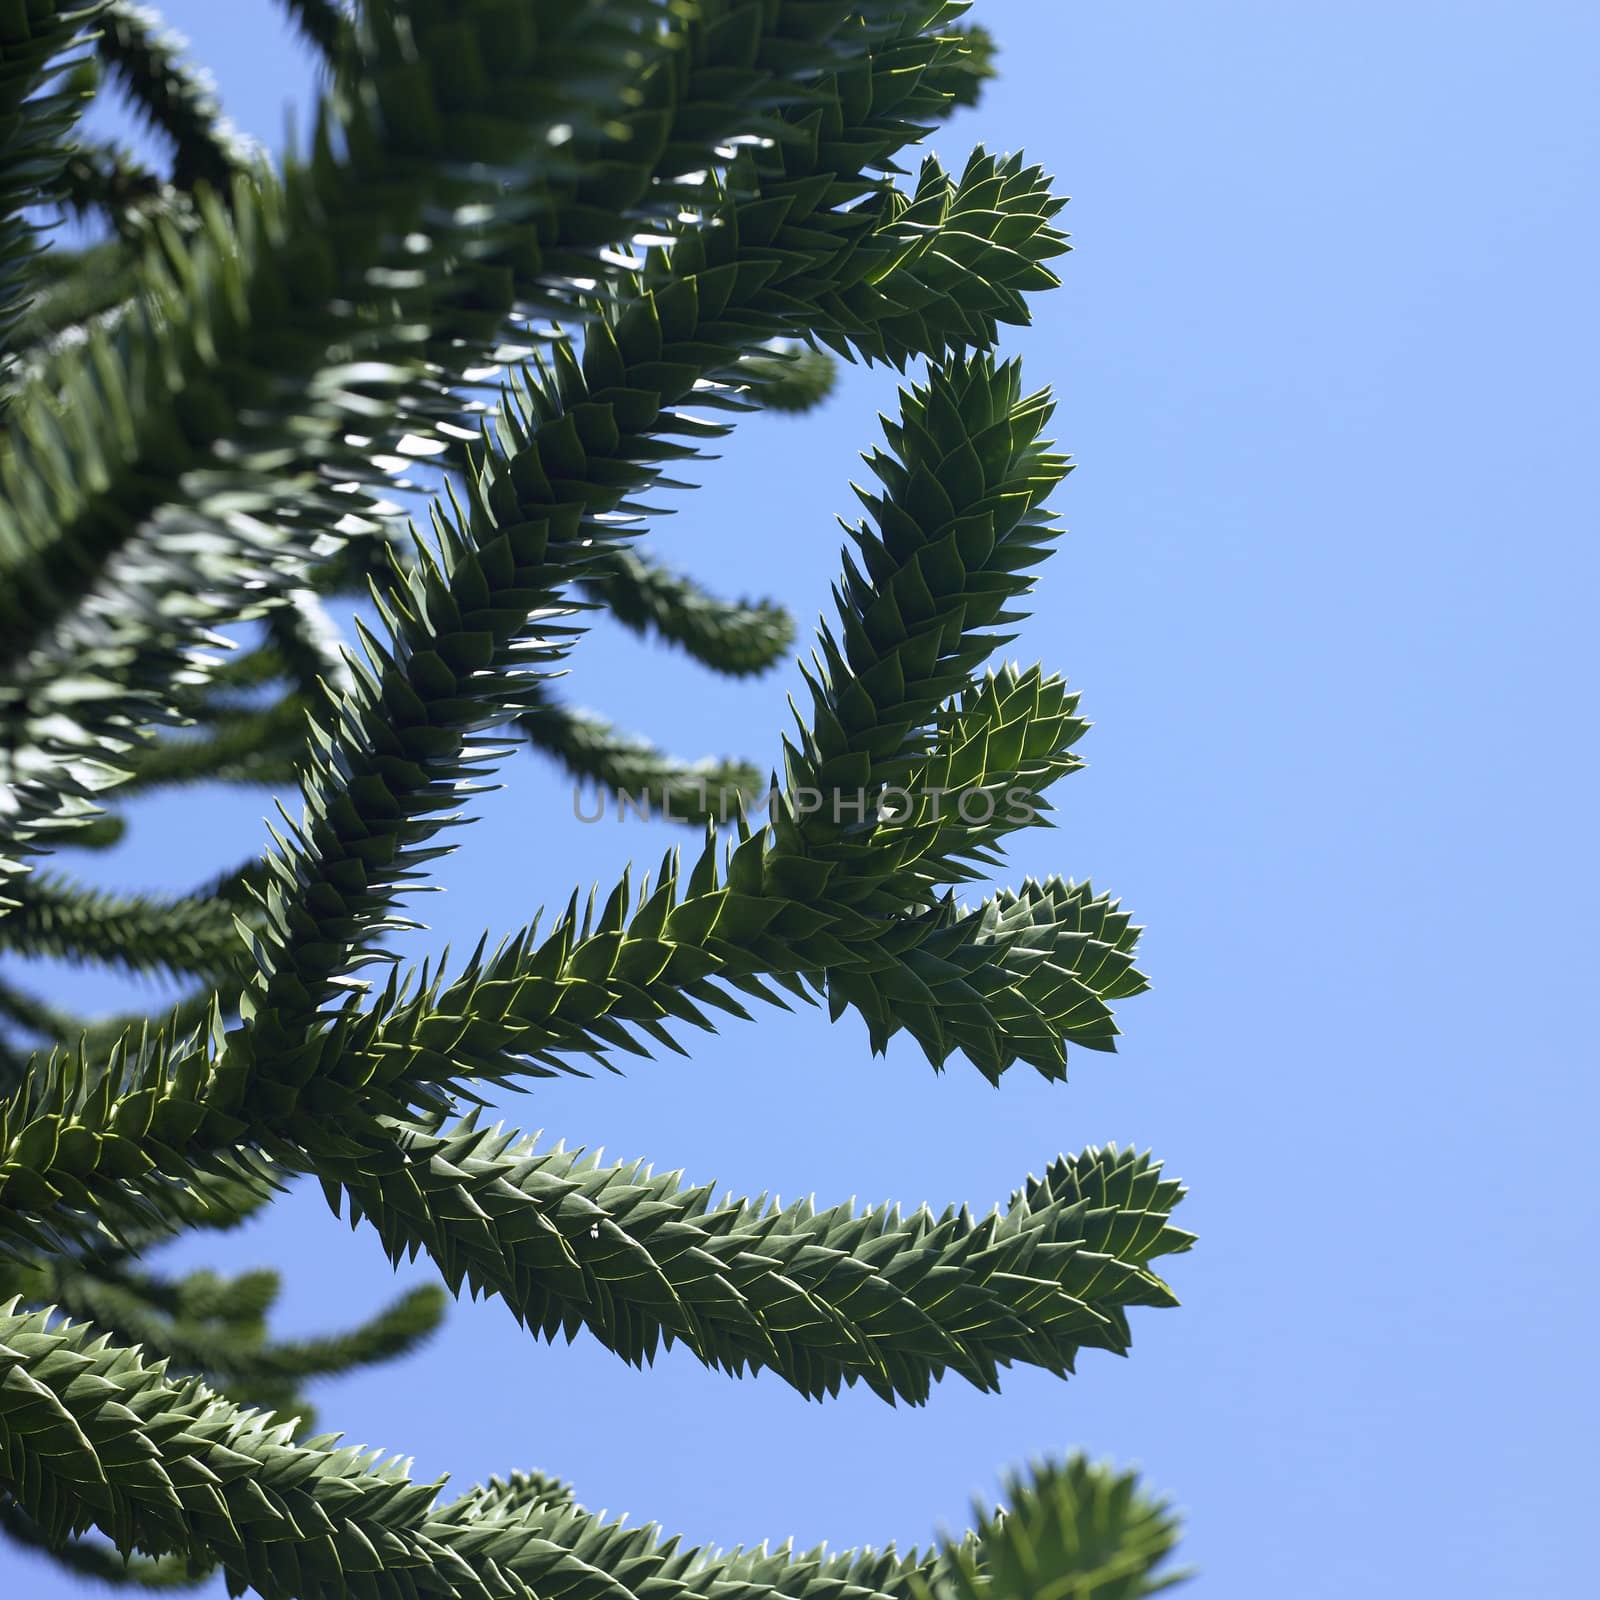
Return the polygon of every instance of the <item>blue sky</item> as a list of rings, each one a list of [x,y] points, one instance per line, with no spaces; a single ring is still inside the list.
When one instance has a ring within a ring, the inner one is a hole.
[[[1010,876],[1060,871],[1117,891],[1144,921],[1154,991],[1124,1006],[1120,1056],[1075,1055],[1065,1088],[1011,1075],[998,1093],[960,1062],[937,1079],[910,1047],[873,1059],[857,1022],[768,1015],[617,1080],[548,1085],[503,1107],[514,1124],[753,1192],[992,1205],[1061,1150],[1109,1140],[1152,1147],[1192,1188],[1181,1218],[1202,1240],[1171,1272],[1183,1309],[1137,1316],[1130,1361],[1088,1354],[1070,1383],[1018,1371],[995,1398],[947,1383],[924,1410],[892,1410],[865,1393],[813,1406],[769,1378],[735,1383],[677,1352],[636,1374],[593,1345],[537,1345],[496,1305],[462,1305],[426,1353],[321,1391],[323,1422],[465,1483],[521,1465],[569,1476],[583,1499],[710,1541],[923,1542],[1017,1461],[1080,1447],[1138,1465],[1185,1507],[1199,1597],[1550,1596],[1586,1588],[1594,1491],[1593,1122],[1593,681],[1596,170],[1600,163],[1600,13],[1587,4],[1073,5],[987,0],[975,9],[1003,43],[1001,83],[933,141],[949,162],[975,142],[1025,150],[1056,173],[1077,249],[1012,350],[1061,398],[1054,433],[1082,464],[1057,501],[1070,528],[1013,653],[1068,673],[1096,726],[1080,748],[1092,764],[1058,790],[1060,828],[1023,837]],[[893,378],[858,373],[816,418],[751,420],[652,539],[724,591],[776,594],[808,625],[826,602],[849,485]],[[512,764],[425,904],[417,951],[519,927],[538,905],[661,851],[651,829],[573,823],[569,789],[531,757]],[[602,629],[573,659],[572,695],[684,752],[774,756],[792,671],[741,686]],[[283,1266],[286,1330],[351,1321],[395,1288],[372,1237],[343,1228],[309,1190],[236,1237],[183,1244],[182,1260]],[[88,868],[115,885],[176,889],[256,848],[267,797],[237,790],[138,807],[127,844]],[[171,4],[238,122],[274,142],[307,75],[265,4]],[[46,1570],[0,1552],[0,1581],[44,1598],[71,1591]],[[51,973],[53,991],[90,1002],[122,989]]]

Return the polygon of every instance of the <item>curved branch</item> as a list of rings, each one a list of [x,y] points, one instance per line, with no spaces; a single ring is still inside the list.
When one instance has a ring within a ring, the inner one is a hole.
[[[657,1175],[639,1163],[612,1165],[480,1128],[471,1120],[454,1128],[398,1127],[387,1142],[376,1128],[364,1139],[346,1129],[310,1152],[319,1172],[342,1185],[353,1217],[371,1220],[392,1260],[426,1249],[455,1293],[499,1294],[522,1323],[549,1339],[585,1328],[628,1362],[644,1364],[662,1347],[682,1342],[703,1362],[735,1374],[767,1368],[813,1399],[861,1382],[885,1399],[922,1403],[947,1371],[985,1390],[997,1389],[1000,1368],[1023,1363],[1065,1376],[1082,1348],[1128,1349],[1127,1307],[1177,1304],[1149,1263],[1193,1243],[1168,1217],[1184,1192],[1148,1157],[1107,1147],[1056,1161],[1000,1209],[975,1219],[966,1209],[832,1208],[715,1198],[712,1186],[683,1187],[680,1174]]]

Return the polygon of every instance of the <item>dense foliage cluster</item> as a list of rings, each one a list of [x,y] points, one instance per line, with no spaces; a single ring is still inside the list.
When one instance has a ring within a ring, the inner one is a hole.
[[[163,1015],[89,1018],[43,1002],[15,962],[0,984],[0,1523],[9,1537],[97,1578],[161,1588],[223,1570],[231,1587],[283,1600],[338,1596],[604,1600],[1126,1597],[1168,1585],[1175,1519],[1129,1477],[1079,1459],[1019,1476],[966,1540],[915,1552],[704,1551],[587,1513],[558,1480],[519,1472],[455,1498],[311,1427],[306,1383],[409,1350],[438,1323],[444,1292],[416,1290],[350,1333],[290,1342],[269,1336],[273,1274],[163,1276],[145,1258],[180,1230],[231,1226],[307,1175],[396,1258],[426,1253],[450,1289],[498,1297],[534,1336],[589,1334],[635,1364],[676,1343],[732,1374],[765,1368],[813,1398],[856,1384],[916,1404],[948,1373],[990,1390],[1016,1362],[1067,1375],[1083,1350],[1126,1350],[1131,1308],[1173,1304],[1160,1264],[1192,1242],[1170,1219],[1182,1190],[1149,1158],[1107,1146],[1057,1158],[991,1213],[736,1202],[634,1162],[607,1166],[462,1117],[489,1090],[683,1042],[715,1014],[816,1000],[864,1019],[874,1049],[904,1031],[938,1068],[958,1054],[995,1082],[1018,1062],[1060,1079],[1069,1046],[1112,1047],[1112,1004],[1143,989],[1129,916],[1087,885],[1054,878],[962,902],[1077,761],[1077,697],[1043,668],[992,667],[1055,535],[1046,502],[1070,466],[1045,438],[1051,403],[994,351],[1066,246],[1048,179],[1018,156],[901,165],[950,108],[976,101],[993,48],[949,0],[284,0],[321,72],[321,105],[305,147],[275,167],[225,124],[210,88],[151,14],[122,0],[19,0],[0,15],[0,948],[178,976],[187,995]],[[562,699],[554,678],[595,608],[726,675],[758,673],[787,657],[795,629],[774,603],[721,600],[650,553],[649,518],[674,468],[756,406],[804,410],[827,394],[836,358],[926,367],[886,425],[798,711],[774,767],[682,762]],[[406,970],[384,946],[475,784],[528,745],[587,782],[668,801],[705,839],[449,969]],[[280,830],[236,871],[174,897],[112,895],[40,858],[114,842],[125,797],[201,780],[299,791]],[[121,96],[169,151],[159,167],[87,130],[81,116],[98,93]],[[422,461],[441,488],[421,530],[390,499]],[[330,599],[371,594],[352,647],[330,620]],[[47,229],[52,208],[80,219],[65,245]]]

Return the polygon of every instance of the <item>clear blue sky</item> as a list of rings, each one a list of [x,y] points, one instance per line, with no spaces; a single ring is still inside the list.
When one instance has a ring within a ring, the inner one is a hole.
[[[768,1016],[616,1081],[558,1084],[506,1103],[514,1123],[751,1191],[992,1204],[1059,1150],[1112,1139],[1153,1147],[1193,1189],[1182,1218],[1202,1240],[1172,1271],[1184,1308],[1137,1316],[1131,1360],[1088,1355],[1072,1382],[1018,1371],[998,1398],[947,1384],[923,1411],[891,1410],[863,1392],[817,1407],[769,1378],[735,1383],[676,1353],[639,1375],[587,1342],[551,1349],[523,1336],[498,1304],[461,1306],[425,1354],[321,1391],[324,1422],[467,1482],[521,1465],[570,1476],[587,1505],[625,1510],[705,1541],[923,1541],[1018,1460],[1078,1447],[1138,1464],[1186,1507],[1197,1599],[1578,1595],[1592,1583],[1595,1422],[1593,906],[1596,307],[1600,11],[1585,2],[1060,5],[986,0],[975,11],[1003,41],[1002,82],[935,141],[949,160],[977,141],[1026,150],[1058,174],[1077,248],[1017,349],[1062,398],[1055,432],[1082,463],[1058,502],[1071,528],[1016,652],[1070,674],[1094,720],[1086,770],[1060,788],[1060,830],[1027,836],[1013,874],[1059,870],[1115,889],[1145,921],[1155,991],[1125,1006],[1121,1056],[1077,1055],[1066,1088],[1012,1076],[998,1094],[962,1064],[936,1079],[911,1048],[874,1061],[857,1022]],[[661,552],[728,590],[777,594],[808,624],[827,600],[849,480],[891,384],[855,375],[817,419],[751,421],[656,535]],[[661,848],[644,829],[574,825],[567,788],[531,758],[516,762],[429,899],[426,947],[520,926],[537,905]],[[574,695],[688,753],[773,754],[792,674],[734,686],[606,632],[575,658]],[[184,1260],[284,1266],[286,1329],[349,1321],[394,1289],[373,1238],[338,1226],[313,1191],[235,1238],[183,1246]],[[266,797],[236,791],[140,808],[127,845],[91,868],[118,885],[175,889],[255,848]],[[239,122],[274,142],[306,76],[264,3],[173,4]],[[0,1587],[45,1598],[68,1592],[53,1575],[0,1554]]]

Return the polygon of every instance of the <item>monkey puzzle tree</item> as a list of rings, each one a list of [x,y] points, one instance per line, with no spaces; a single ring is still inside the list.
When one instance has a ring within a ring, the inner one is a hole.
[[[534,1336],[588,1333],[633,1363],[675,1343],[733,1374],[766,1367],[809,1397],[857,1384],[916,1403],[948,1372],[989,1390],[1013,1362],[1068,1374],[1082,1349],[1126,1349],[1130,1308],[1174,1303],[1155,1265],[1191,1242],[1169,1219],[1181,1191],[1149,1158],[1107,1147],[1057,1159],[990,1214],[730,1202],[637,1163],[607,1166],[460,1117],[489,1090],[665,1047],[752,1001],[857,1011],[876,1049],[904,1030],[939,1068],[957,1054],[994,1081],[1018,1062],[1060,1079],[1069,1046],[1112,1047],[1112,1003],[1142,990],[1129,917],[1085,883],[1034,880],[965,905],[1013,830],[1044,821],[1047,788],[1077,765],[1077,697],[1041,668],[988,670],[1054,537],[1045,501],[1069,468],[1043,437],[1051,407],[993,347],[1065,246],[1045,176],[1016,157],[896,164],[988,72],[989,43],[945,0],[377,0],[285,6],[325,66],[310,143],[275,171],[227,129],[205,84],[140,8],[31,0],[0,9],[0,316],[6,366],[0,464],[0,949],[181,974],[193,988],[164,1015],[86,1020],[41,1002],[15,973],[0,990],[0,1515],[10,1536],[111,1580],[180,1585],[221,1567],[232,1589],[272,1596],[1137,1596],[1169,1584],[1175,1520],[1128,1477],[1077,1459],[1014,1479],[1007,1508],[925,1554],[700,1551],[587,1513],[558,1480],[519,1471],[450,1501],[391,1462],[308,1433],[305,1381],[405,1350],[436,1324],[441,1296],[417,1291],[349,1334],[292,1343],[267,1338],[272,1275],[164,1277],[142,1258],[179,1230],[228,1226],[308,1174],[395,1259],[424,1251],[450,1287],[499,1297]],[[650,498],[675,490],[670,470],[758,405],[803,409],[828,387],[828,354],[925,368],[867,460],[873,476],[776,770],[681,762],[561,702],[552,679],[596,607],[730,675],[782,659],[794,631],[778,606],[717,599],[649,554]],[[467,794],[523,743],[600,783],[673,800],[706,837],[461,965],[407,970],[384,946]],[[300,788],[269,848],[221,879],[173,898],[114,896],[36,862],[54,846],[109,843],[122,796],[200,778]],[[171,146],[164,171],[84,132],[79,113],[102,87],[121,94]],[[401,525],[387,496],[416,459],[443,469],[425,527]],[[43,247],[42,199],[94,220],[81,247]],[[340,643],[326,597],[371,591],[355,649]]]

